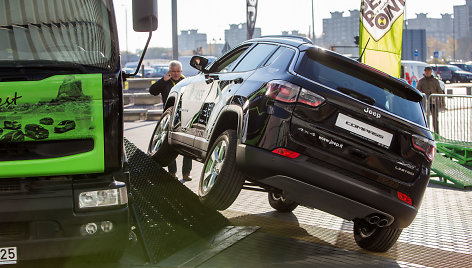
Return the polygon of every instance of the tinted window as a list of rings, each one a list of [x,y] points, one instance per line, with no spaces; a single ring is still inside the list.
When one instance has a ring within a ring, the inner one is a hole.
[[[253,70],[261,66],[272,54],[277,48],[278,47],[274,45],[264,44],[259,44],[251,50],[242,60],[237,66],[234,70],[234,72],[242,72],[246,71]]]
[[[289,64],[290,64],[295,53],[295,51],[289,48],[285,47],[280,47],[277,50],[264,65],[265,66],[273,65],[274,68],[282,68],[286,69],[288,65]]]
[[[224,56],[211,67],[211,72],[226,72],[230,71],[234,67],[237,62],[237,60],[250,46],[251,45],[247,45],[230,52],[230,53]]]
[[[342,60],[319,53],[320,54],[305,54],[300,64],[296,67],[296,72],[312,80],[369,104],[390,112],[425,127],[425,123],[422,110],[420,103],[414,101],[408,93],[408,89],[401,89],[401,84],[393,83],[386,79],[380,76],[376,76],[353,64],[348,63]]]

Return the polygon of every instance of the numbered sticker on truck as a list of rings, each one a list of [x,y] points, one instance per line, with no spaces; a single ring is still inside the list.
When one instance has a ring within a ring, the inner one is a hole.
[[[0,248],[0,265],[12,264],[16,264],[17,262],[17,248],[15,247],[8,247],[4,248]]]

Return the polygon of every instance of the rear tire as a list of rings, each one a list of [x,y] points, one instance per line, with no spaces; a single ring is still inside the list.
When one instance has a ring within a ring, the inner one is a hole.
[[[236,165],[236,148],[237,140],[236,131],[232,130],[225,130],[215,141],[205,160],[200,179],[198,191],[200,200],[205,206],[219,210],[224,210],[232,204],[239,194],[245,180],[243,175]]]
[[[153,132],[148,148],[148,155],[160,165],[163,167],[166,167],[176,159],[178,155],[168,142],[168,135],[170,127],[172,116],[172,111],[173,107],[171,106],[163,113]]]
[[[370,225],[364,222],[360,221],[354,221],[354,238],[359,247],[370,251],[377,252],[386,252],[395,244],[401,233],[402,229],[393,228],[387,227],[379,227],[374,225]]]
[[[268,200],[271,207],[282,213],[287,213],[292,212],[297,206],[298,208],[298,203],[295,202],[287,199],[281,194],[272,192],[268,192]]]

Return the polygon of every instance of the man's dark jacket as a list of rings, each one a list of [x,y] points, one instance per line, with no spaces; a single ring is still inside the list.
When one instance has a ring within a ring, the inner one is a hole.
[[[181,77],[180,79],[176,81],[171,78],[167,81],[166,81],[162,78],[152,85],[149,89],[150,94],[154,95],[158,96],[157,95],[161,94],[163,104],[165,104],[167,100],[170,91],[173,86],[185,78]]]

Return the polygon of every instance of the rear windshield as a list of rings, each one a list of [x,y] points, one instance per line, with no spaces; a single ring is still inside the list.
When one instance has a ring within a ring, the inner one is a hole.
[[[311,80],[343,93],[366,103],[387,111],[418,124],[422,126],[426,125],[421,104],[416,101],[418,97],[415,93],[404,87],[400,82],[394,83],[380,75],[375,74],[345,60],[319,52],[308,51],[302,55],[300,63],[296,67],[295,71],[299,74]]]

